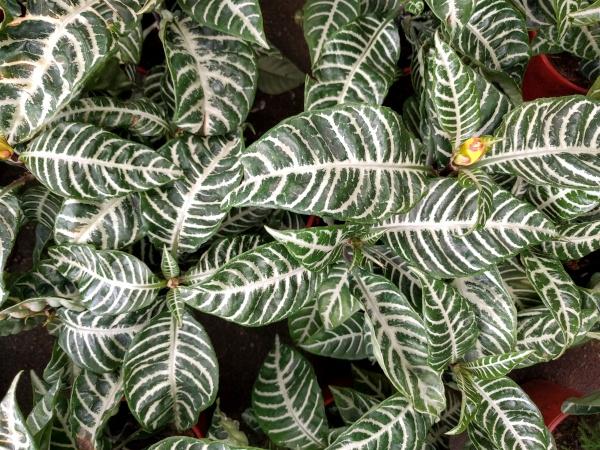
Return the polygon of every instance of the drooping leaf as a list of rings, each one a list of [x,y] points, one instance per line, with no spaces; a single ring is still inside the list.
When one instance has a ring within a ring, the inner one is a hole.
[[[22,373],[20,371],[13,380],[6,394],[0,403],[0,443],[6,443],[7,450],[39,450],[27,426],[16,400],[16,391],[18,382]]]
[[[451,30],[456,28],[460,28],[468,22],[474,8],[475,0],[425,0],[430,8],[439,20],[443,23]]]
[[[366,222],[407,209],[417,200],[424,190],[428,169],[420,160],[421,147],[404,126],[399,116],[387,108],[358,105],[344,105],[333,108],[302,114],[282,122],[247,149],[242,158],[245,180],[225,201],[225,206],[263,206],[347,220]]]
[[[180,431],[186,430],[196,423],[200,412],[210,406],[215,399],[218,387],[218,365],[211,341],[201,325],[189,313],[185,312],[179,325],[174,317],[166,312],[155,318],[140,331],[136,335],[126,355],[123,367],[125,386],[125,395],[132,412],[140,424],[146,429],[155,430],[171,422]]]
[[[542,185],[529,185],[527,191],[526,199],[551,219],[557,222],[568,221],[593,210],[596,206],[600,204],[600,192],[560,188],[552,186]]]
[[[483,380],[491,380],[505,376],[533,353],[531,350],[527,350],[482,357],[473,361],[461,363],[459,365],[459,370]]]
[[[327,431],[327,425],[321,393],[313,369],[301,354],[281,342],[277,336],[274,349],[269,353],[260,370],[252,392],[252,407],[260,426],[276,444],[292,448],[324,448]]]
[[[112,372],[120,367],[126,352],[136,334],[140,332],[157,312],[156,307],[143,310],[112,316],[97,316],[87,311],[78,313],[66,310],[58,310],[58,316],[62,325],[60,329],[58,340],[61,347],[77,365],[91,372],[98,373]]]
[[[588,415],[600,413],[600,392],[594,392],[581,398],[569,398],[562,404],[561,409],[562,413],[577,415]]]
[[[305,75],[296,65],[282,54],[277,48],[270,46],[268,50],[262,49],[258,50],[257,66],[258,68],[258,90],[270,95],[278,95],[289,91],[296,88],[304,83]]]
[[[185,303],[199,310],[245,326],[261,326],[286,318],[304,305],[312,296],[314,275],[296,262],[282,244],[276,242],[260,246],[234,258],[221,267],[208,279],[193,287],[180,287]]]
[[[69,199],[65,200],[57,215],[54,231],[54,238],[57,244],[91,244],[101,250],[120,249],[130,245],[141,238],[144,233],[140,208],[139,194],[133,193],[132,194],[100,201]]]
[[[533,184],[546,184],[575,189],[596,189],[600,181],[600,152],[598,148],[598,131],[600,127],[599,103],[583,97],[575,96],[557,99],[543,99],[524,104],[507,115],[496,136],[500,139],[476,165],[490,171],[514,174]]]
[[[313,62],[312,77],[307,78],[307,84],[305,90],[305,110],[316,110],[335,106],[342,103],[353,102],[381,105],[396,75],[396,67],[400,54],[400,40],[397,28],[391,20],[368,15],[362,16],[338,29],[325,43],[318,59]]]
[[[464,188],[454,179],[440,179],[432,183],[427,193],[411,211],[405,214],[392,217],[372,229],[373,232],[384,232],[383,239],[397,254],[418,268],[440,278],[453,278],[476,273],[501,261],[529,246],[537,244],[556,236],[553,224],[530,205],[511,196],[508,192],[498,189],[493,193],[493,212],[483,229],[475,230],[468,234],[477,221],[477,191],[473,188]]]
[[[6,319],[7,317],[20,318],[37,315],[45,315],[45,311],[51,308],[62,308],[75,311],[81,311],[83,308],[77,299],[66,299],[54,297],[36,297],[24,300],[18,300],[14,303],[0,311],[0,320]]]
[[[161,38],[164,45],[168,70],[173,81],[175,104],[173,121],[180,128],[191,133],[205,135],[220,135],[235,131],[245,120],[254,99],[257,81],[257,73],[256,58],[250,46],[241,40],[196,24],[190,17],[177,19],[161,25]],[[224,2],[210,0],[210,4],[227,6],[239,0],[224,0]]]
[[[4,269],[15,242],[16,238],[22,219],[22,212],[17,198],[13,193],[0,190],[0,304],[3,303],[8,295],[4,280]]]
[[[220,207],[221,202],[227,193],[241,181],[240,166],[236,163],[244,145],[239,135],[223,136],[204,138],[192,135],[186,135],[169,142],[159,150],[160,154],[173,161],[184,171],[184,177],[170,185],[152,190],[142,194],[142,211],[151,242],[160,247],[165,246],[177,256],[195,251],[217,231],[225,214]]]
[[[59,123],[39,135],[31,143],[25,151],[20,154],[20,158],[31,172],[49,189],[59,195],[87,200],[100,200],[124,195],[131,192],[147,190],[167,183],[181,177],[182,173],[172,163],[144,145],[122,139],[111,133],[95,126],[78,123]]]
[[[158,295],[159,291],[166,286],[166,282],[155,276],[145,264],[134,256],[123,252],[110,250],[94,250],[92,246],[80,245],[65,245],[52,248],[50,254],[61,274],[76,284],[82,297],[82,303],[94,314],[105,314],[112,315],[135,311],[152,304]]]
[[[194,20],[200,24],[222,32],[228,35],[236,36],[250,42],[255,43],[268,49],[268,45],[263,27],[263,19],[258,0],[177,0],[182,9],[192,16]]]
[[[562,260],[577,260],[599,249],[600,249],[600,221],[586,222],[569,225],[562,225],[557,228],[559,237],[555,240],[542,243],[542,251],[547,254],[554,256]]]
[[[321,275],[317,281],[316,288],[316,296],[318,308],[321,320],[325,329],[330,330],[337,328],[356,313],[360,308],[360,303],[351,291],[350,281],[351,277],[348,263],[340,261],[328,267]]]
[[[420,316],[413,310],[405,297],[384,277],[373,275],[364,270],[356,270],[354,278],[357,288],[357,295],[361,296],[368,320],[372,327],[372,337],[375,356],[384,372],[397,389],[406,396],[416,411],[438,417],[445,407],[444,389],[440,373],[428,364],[428,347],[427,330]]]
[[[70,409],[71,407],[70,426],[79,448],[105,449],[109,448],[108,443],[103,435],[108,419],[117,413],[123,393],[123,381],[119,373],[106,373],[99,375],[83,370],[75,381],[71,395]]]
[[[350,425],[357,421],[362,416],[366,413],[373,407],[379,404],[380,400],[376,397],[362,393],[351,388],[343,387],[329,386],[337,409],[345,424]]]

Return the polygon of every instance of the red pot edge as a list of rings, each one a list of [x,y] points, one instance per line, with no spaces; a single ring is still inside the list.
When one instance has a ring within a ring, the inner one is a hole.
[[[549,57],[545,54],[541,54],[534,57],[535,58],[539,58],[539,60],[547,71],[555,78],[568,88],[581,94],[587,94],[588,91],[589,90],[579,85],[574,83],[566,77],[560,73],[551,61]]]
[[[524,382],[521,386],[525,392],[538,407],[550,432],[554,432],[558,427],[569,415],[561,411],[562,404],[567,398],[584,396],[581,392],[544,379],[536,379]]]

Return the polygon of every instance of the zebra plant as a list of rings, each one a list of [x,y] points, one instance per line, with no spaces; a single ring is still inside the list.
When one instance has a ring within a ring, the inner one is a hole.
[[[176,449],[239,450],[256,448],[349,449],[446,449],[451,436],[466,432],[470,449],[548,450],[556,447],[536,406],[508,375],[511,370],[558,358],[573,346],[598,335],[600,295],[573,282],[563,263],[585,257],[600,248],[600,103],[590,95],[522,102],[519,94],[524,70],[533,52],[526,28],[538,14],[557,13],[556,35],[566,43],[574,23],[592,26],[597,5],[586,2],[513,2],[509,0],[307,0],[302,12],[302,25],[310,53],[311,73],[305,77],[304,112],[285,119],[246,147],[243,133],[258,89],[273,95],[298,86],[305,75],[267,41],[258,0],[181,0],[164,5],[158,0],[72,0],[30,1],[3,0],[0,30],[0,157],[24,175],[0,190],[0,265],[0,336],[44,326],[56,338],[51,358],[41,375],[31,374],[34,409],[25,417],[16,402],[17,375],[0,406],[0,440],[12,449]],[[210,338],[197,318],[204,313],[250,328],[287,320],[289,335],[278,336],[257,375],[242,426],[217,406],[206,438],[198,439],[197,421],[219,396],[219,363]],[[353,361],[351,384],[329,387],[336,408],[325,407],[322,391],[307,354]],[[23,224],[35,224],[34,267],[19,273],[8,260]],[[143,71],[138,68],[145,38],[156,31],[164,48],[164,63]],[[394,83],[412,84],[415,92],[394,110],[382,105]],[[402,40],[410,42],[410,77],[398,68]],[[576,45],[600,45],[593,32]]]

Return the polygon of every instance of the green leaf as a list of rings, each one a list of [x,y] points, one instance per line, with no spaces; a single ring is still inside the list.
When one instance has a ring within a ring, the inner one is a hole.
[[[569,398],[562,404],[561,411],[566,414],[579,415],[588,415],[600,413],[600,392],[594,392],[581,398]]]
[[[578,334],[582,319],[581,312],[581,297],[577,287],[563,267],[559,260],[543,255],[528,252],[521,255],[521,260],[526,270],[529,280],[543,301],[559,324],[564,334],[565,345],[570,346]]]
[[[13,286],[13,294],[18,297],[23,298],[32,298],[36,296],[42,296],[66,298],[77,299],[80,297],[76,287],[68,280],[60,274],[52,260],[48,259],[39,262],[35,268],[17,279]]]
[[[319,57],[313,64],[312,77],[308,77],[305,92],[305,110],[318,110],[350,102],[365,103],[375,105],[382,104],[385,97],[396,76],[396,65],[400,56],[400,40],[397,27],[391,20],[385,20],[375,16],[362,16],[338,29],[325,43]]]
[[[77,365],[91,372],[104,373],[118,369],[121,365],[127,349],[130,345],[135,335],[140,332],[157,312],[157,308],[150,308],[144,310],[112,316],[97,316],[87,311],[79,313],[62,309],[58,311],[58,316],[62,326],[59,333],[58,341],[61,347]]]
[[[438,417],[445,407],[444,389],[440,373],[428,364],[428,349],[427,330],[420,316],[413,310],[405,297],[384,277],[373,275],[363,270],[356,270],[353,277],[357,287],[357,295],[361,296],[368,320],[372,328],[371,332],[375,356],[381,367],[394,386],[410,401],[416,411]]]
[[[178,127],[191,133],[205,135],[220,135],[235,131],[244,122],[254,99],[258,74],[255,56],[250,46],[240,40],[198,25],[190,17],[167,22],[161,25],[161,37],[165,50],[167,64],[174,88],[175,105],[173,121]],[[224,0],[223,6],[235,0]],[[217,5],[222,3],[212,0],[209,2]]]
[[[155,300],[160,290],[165,287],[166,282],[155,276],[143,262],[128,253],[110,250],[94,250],[92,246],[76,245],[53,247],[48,254],[54,261],[61,274],[77,285],[82,298],[82,302],[92,313],[100,315],[105,314],[112,315],[135,311],[152,304]]]
[[[562,260],[574,260],[579,259],[599,249],[600,249],[600,221],[579,223],[569,225],[562,225],[557,228],[559,238],[549,242],[542,243],[542,251],[547,254],[554,256]]]
[[[134,21],[136,11],[132,9],[133,3],[128,0],[115,0],[108,8],[104,0],[75,1],[52,4],[51,13],[47,6],[34,6],[26,16],[15,21],[7,28],[0,51],[0,72],[4,75],[0,93],[3,102],[0,106],[0,132],[12,144],[28,140],[48,122],[60,110],[78,95],[87,79],[103,65],[115,47],[114,31],[123,32],[126,24]],[[42,34],[31,34],[31,30],[43,30]]]
[[[218,363],[210,340],[203,328],[189,313],[184,312],[180,326],[169,313],[165,312],[154,319],[136,334],[131,346],[127,352],[123,366],[125,385],[125,395],[132,412],[140,424],[146,429],[155,430],[169,423],[173,423],[178,431],[183,431],[195,424],[201,411],[207,408],[214,402],[218,387]]]
[[[234,206],[260,206],[359,222],[368,222],[409,208],[422,194],[429,169],[420,159],[421,146],[405,127],[398,116],[391,109],[362,105],[343,105],[334,108],[301,114],[281,123],[248,148],[242,156],[245,177],[243,183],[231,193],[224,203],[227,208]]]
[[[17,300],[17,302],[0,311],[0,321],[7,317],[22,318],[35,315],[45,315],[45,311],[49,308],[57,308],[61,307],[65,309],[76,311],[80,311],[83,309],[81,303],[76,299],[66,299],[54,297],[37,297],[24,300]]]
[[[31,172],[49,189],[59,195],[87,200],[100,200],[124,195],[131,192],[147,190],[168,183],[181,177],[182,172],[170,162],[146,146],[119,138],[115,135],[92,125],[77,123],[60,123],[36,137],[24,152],[20,153],[20,158]]]
[[[141,238],[144,233],[140,208],[140,202],[138,193],[132,194],[100,201],[69,199],[65,200],[56,217],[56,224],[54,230],[54,238],[57,244],[91,244],[102,250],[119,249],[130,245]]]
[[[433,425],[428,434],[426,439],[427,443],[437,450],[443,450],[450,449],[450,439],[449,432],[456,427],[460,419],[461,407],[461,398],[458,392],[451,389],[446,389],[446,408],[440,417],[440,420]]]
[[[284,319],[302,307],[312,296],[314,288],[312,281],[314,275],[294,261],[283,245],[276,242],[260,246],[234,258],[221,267],[207,280],[194,287],[179,287],[185,303],[199,310],[245,326],[261,326]]]
[[[178,288],[168,290],[166,297],[166,304],[169,311],[176,322],[177,326],[181,326],[183,316],[185,312],[185,304]]]
[[[488,268],[528,247],[557,236],[553,224],[540,213],[527,203],[516,199],[507,192],[500,189],[495,190],[493,198],[493,213],[482,230],[477,230],[467,233],[475,226],[477,219],[477,190],[473,188],[464,188],[454,179],[438,179],[431,184],[429,190],[410,212],[392,217],[380,225],[373,227],[372,232],[384,232],[383,241],[400,256],[418,268],[438,278],[452,278],[473,274]]]
[[[269,48],[263,28],[263,19],[258,0],[178,0],[178,3],[185,12],[192,16],[195,21],[204,26],[209,27],[222,32],[228,35],[236,36],[250,42],[255,43],[265,48]]]
[[[380,400],[376,397],[362,393],[351,388],[330,386],[330,389],[337,409],[341,417],[345,424],[350,425],[357,421],[362,416],[366,413],[373,407],[379,404]]]
[[[370,349],[370,337],[365,328],[365,320],[363,312],[358,312],[346,320],[340,325],[330,330],[326,329],[322,323],[317,305],[311,302],[292,315],[288,320],[289,332],[296,345],[307,352],[322,356],[348,360],[360,360],[371,356]]]
[[[582,97],[575,96],[557,99],[543,99],[526,103],[508,114],[496,135],[500,139],[475,166],[485,168],[489,171],[514,174],[533,184],[549,184],[564,188],[597,190],[600,179],[600,151],[597,146],[597,134],[600,127],[600,119],[596,120],[600,110],[600,103]],[[580,120],[584,116],[591,120]]]
[[[149,447],[148,450],[260,450],[253,447],[246,447],[248,446],[240,447],[234,446],[221,442],[217,442],[206,439],[196,439],[189,437],[169,437]]]
[[[4,280],[4,270],[10,254],[14,245],[22,219],[22,212],[17,198],[13,193],[0,190],[0,305],[4,302],[8,294]]]
[[[238,185],[241,178],[240,168],[237,162],[243,147],[243,142],[239,134],[235,135],[203,138],[198,136],[186,135],[170,141],[159,150],[160,154],[173,161],[184,171],[184,177],[173,184],[146,192],[142,196],[142,211],[150,240],[157,246],[165,246],[176,256],[195,251],[217,231],[225,214],[220,207],[221,202],[228,192]]]
[[[268,50],[261,49],[257,50],[258,56],[257,60],[258,74],[258,90],[270,95],[278,95],[294,89],[303,84],[305,79],[305,74],[291,61],[282,54],[277,48],[270,46]]]
[[[75,381],[71,395],[70,406],[71,410],[70,423],[72,433],[77,442],[78,448],[106,449],[111,448],[102,433],[107,425],[108,419],[117,413],[123,394],[123,381],[120,375],[116,373],[106,373],[99,375],[83,370]]]
[[[249,207],[250,208],[231,208],[223,220],[217,234],[218,237],[236,236],[255,228],[261,228],[267,219],[273,215],[273,209]]]
[[[480,274],[456,279],[451,283],[470,305],[475,314],[477,326],[479,331],[474,348],[468,353],[480,357],[491,355],[507,353],[513,350],[516,342],[517,313],[514,301],[503,281],[498,270],[494,268]]]
[[[52,124],[63,122],[81,122],[94,125],[106,129],[127,131],[136,136],[143,137],[158,138],[164,136],[170,132],[170,126],[161,108],[146,98],[141,98],[123,101],[109,97],[88,97],[72,102],[58,114],[54,118]]]
[[[507,260],[498,267],[502,280],[506,288],[519,310],[541,305],[541,300],[537,292],[532,285],[528,278],[525,270],[518,257]]]
[[[437,120],[447,135],[455,149],[464,141],[474,136],[475,132],[479,129],[481,121],[481,114],[477,86],[475,80],[475,74],[469,67],[465,65],[451,47],[443,41],[438,33],[435,33],[435,45],[428,61],[428,80],[431,84],[429,95],[435,108]]]
[[[38,448],[32,437],[30,432],[27,428],[24,418],[16,401],[16,391],[18,382],[22,373],[20,371],[13,380],[6,394],[0,403],[0,442],[7,443],[7,450],[37,450]]]
[[[180,273],[180,269],[176,259],[169,250],[165,246],[163,249],[161,261],[161,272],[164,278],[168,280],[178,277]]]
[[[353,364],[351,367],[353,381],[353,385],[358,390],[362,392],[367,393],[376,397],[381,401],[391,396],[394,389],[388,379],[384,374],[363,369]]]
[[[325,44],[340,28],[358,18],[360,14],[360,0],[307,0],[303,9],[303,27],[305,39],[308,45],[312,64],[314,65],[321,55]]]
[[[316,294],[316,299],[321,320],[325,329],[330,330],[337,328],[356,313],[360,308],[360,303],[356,297],[352,294],[350,284],[351,278],[348,264],[343,262],[339,262],[328,267],[325,271],[321,273],[317,281]]]
[[[474,229],[480,229],[484,228],[490,216],[493,214],[494,192],[498,187],[490,176],[481,170],[471,170],[463,168],[459,172],[458,178],[461,183],[474,186],[478,190],[477,205],[477,220]]]
[[[559,222],[568,221],[591,211],[600,204],[600,192],[560,188],[552,186],[532,185],[527,188],[527,200],[554,221]]]
[[[252,392],[252,407],[262,430],[266,432],[270,439],[278,445],[299,449],[310,448],[324,448],[327,432],[327,425],[321,391],[315,375],[311,366],[301,354],[284,344],[276,337],[274,349],[269,353],[260,370]]]
[[[26,420],[26,426],[39,448],[48,448],[44,444],[48,437],[51,431],[58,394],[61,387],[61,381],[57,380],[53,385],[47,389],[43,381],[39,380],[33,371],[31,371],[32,384],[36,381],[41,389],[39,393],[41,397],[34,403],[33,408]]]
[[[56,217],[61,207],[63,198],[51,192],[43,186],[35,186],[25,191],[21,198],[21,206],[25,218],[43,226],[50,230],[54,229]]]
[[[51,385],[59,381],[64,385],[71,386],[75,378],[78,374],[79,369],[73,362],[65,351],[60,347],[58,340],[55,339],[50,360],[44,369],[42,375],[43,381],[48,384]]]
[[[458,366],[460,370],[481,380],[491,380],[505,376],[533,353],[531,350],[527,350],[482,357],[473,361],[461,363]]]
[[[581,26],[594,25],[600,22],[600,1],[596,0],[596,1],[588,6],[582,7],[568,13],[567,20],[573,25],[577,26]]]
[[[429,419],[415,412],[407,401],[399,394],[387,399],[371,410],[339,436],[327,450],[357,450],[361,449],[386,450],[395,446],[408,449],[420,449],[426,437],[430,424]]]
[[[232,445],[248,446],[248,439],[245,433],[239,429],[240,425],[238,421],[231,419],[221,411],[218,399],[217,402],[217,406],[212,417],[210,426],[207,432],[207,437],[216,441],[220,441]]]
[[[134,64],[136,65],[140,63],[143,43],[144,38],[141,19],[141,15],[138,11],[138,19],[133,24],[127,23],[127,29],[119,38],[116,43],[117,49],[117,56],[116,56],[120,63],[125,64]]]
[[[475,0],[425,0],[429,7],[439,20],[452,30],[452,29],[461,27],[467,23],[471,15],[474,8]]]

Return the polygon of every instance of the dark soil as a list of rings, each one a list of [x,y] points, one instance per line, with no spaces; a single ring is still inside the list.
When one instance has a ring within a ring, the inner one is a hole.
[[[557,446],[557,450],[600,450],[600,415],[594,415],[590,416],[569,416],[564,421],[553,433]]]
[[[562,75],[580,87],[587,88],[591,87],[592,81],[583,75],[580,70],[580,60],[570,53],[562,52],[564,53],[552,54],[547,55],[554,66]]]
[[[581,446],[578,437],[579,416],[571,416],[566,418],[564,422],[557,428],[553,434],[557,445],[557,450],[585,450]]]

